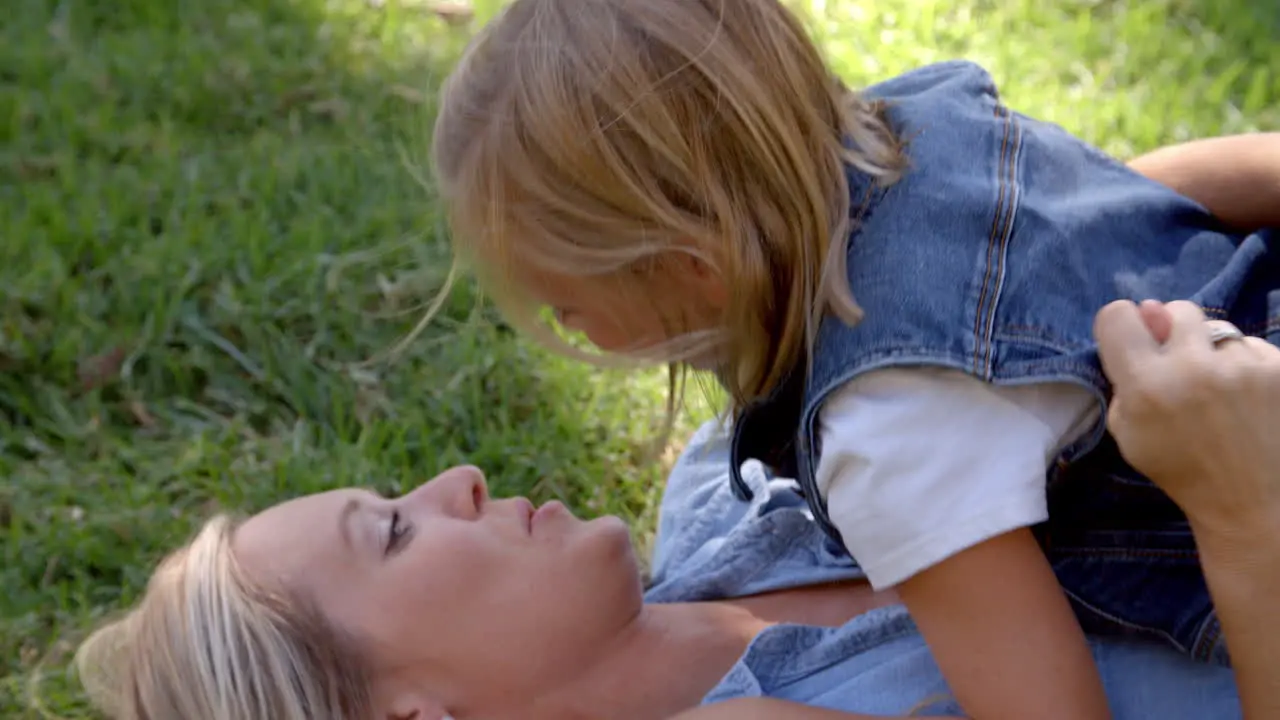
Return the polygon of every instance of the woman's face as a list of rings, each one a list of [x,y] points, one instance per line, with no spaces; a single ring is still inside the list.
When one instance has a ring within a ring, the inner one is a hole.
[[[307,496],[277,505],[247,520],[236,532],[235,551],[240,562],[258,582],[275,583],[314,600],[323,614],[339,628],[352,634],[367,653],[375,676],[375,698],[385,713],[427,716],[447,710],[456,715],[503,715],[517,710],[547,690],[572,682],[639,613],[643,595],[627,528],[617,517],[582,522],[556,502],[535,509],[525,498],[490,500],[479,469],[452,468],[399,499],[385,499],[366,491],[347,489]]]

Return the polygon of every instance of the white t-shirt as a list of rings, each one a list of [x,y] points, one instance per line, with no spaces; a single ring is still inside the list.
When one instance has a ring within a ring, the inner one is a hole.
[[[1091,427],[1101,408],[1089,390],[1066,382],[998,387],[959,371],[934,368],[872,370],[833,392],[820,411],[821,453],[815,476],[832,522],[839,530],[848,549],[876,588],[891,587],[969,547],[1010,531],[1047,520],[1046,470],[1063,448]]]

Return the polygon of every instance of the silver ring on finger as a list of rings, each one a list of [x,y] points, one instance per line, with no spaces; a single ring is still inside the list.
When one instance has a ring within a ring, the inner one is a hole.
[[[1227,342],[1241,340],[1246,337],[1244,333],[1232,323],[1222,320],[1208,320],[1209,330],[1209,338],[1212,345],[1216,348]]]

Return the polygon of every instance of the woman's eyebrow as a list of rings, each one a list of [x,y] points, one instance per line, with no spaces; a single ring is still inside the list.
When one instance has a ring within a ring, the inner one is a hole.
[[[352,540],[350,526],[350,520],[353,513],[359,509],[361,504],[358,498],[350,498],[344,505],[338,517],[339,527],[343,540],[348,549],[354,549],[354,545]]]

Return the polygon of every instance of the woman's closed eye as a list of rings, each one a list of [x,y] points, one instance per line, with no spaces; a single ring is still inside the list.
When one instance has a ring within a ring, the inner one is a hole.
[[[389,556],[404,546],[412,532],[412,526],[402,520],[399,511],[392,511],[391,517],[387,525],[388,529],[385,545],[385,554]]]

